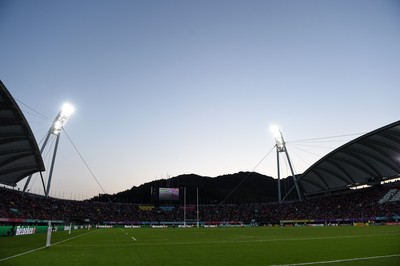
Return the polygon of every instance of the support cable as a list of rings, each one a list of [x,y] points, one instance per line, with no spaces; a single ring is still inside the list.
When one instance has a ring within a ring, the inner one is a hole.
[[[339,135],[335,136],[325,137],[310,139],[301,140],[293,141],[288,141],[285,143],[287,143],[304,142],[320,140],[335,138],[343,137],[347,137],[357,135],[362,135],[366,133],[351,133],[353,134]]]
[[[237,190],[241,185],[250,175],[265,159],[274,149],[276,145],[274,145],[271,149],[256,165],[251,171],[252,172],[248,172],[248,173],[241,181],[228,195],[223,201],[221,201],[220,205],[221,205]]]
[[[62,128],[65,134],[74,148],[85,165],[88,170],[89,171],[96,182],[101,189],[102,191],[109,201],[110,202],[112,202],[108,195],[105,191],[104,189],[93,172],[90,168],[86,161],[83,157],[81,153],[79,151],[75,144],[74,144],[72,140],[69,136],[64,128]]]
[[[17,99],[14,99],[18,102],[23,105],[27,108],[35,113],[35,116],[43,118],[47,120],[48,120],[52,121],[50,119],[37,111],[30,107],[28,105]]]

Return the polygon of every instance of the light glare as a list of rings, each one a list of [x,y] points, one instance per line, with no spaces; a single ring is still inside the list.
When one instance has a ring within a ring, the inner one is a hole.
[[[275,139],[281,138],[281,134],[278,126],[277,125],[273,125],[270,127],[270,131],[273,135]]]
[[[59,114],[55,120],[53,124],[53,128],[52,133],[56,135],[58,135],[61,131],[62,128],[65,124],[70,116],[74,111],[74,110],[73,106],[67,103],[65,104],[64,104]]]
[[[270,128],[270,130],[274,137],[276,142],[276,144],[279,150],[283,150],[284,146],[284,143],[282,135],[280,130],[278,126],[276,125],[272,125]]]
[[[68,103],[65,103],[62,108],[61,113],[60,117],[61,116],[64,116],[69,117],[74,111],[74,107]]]

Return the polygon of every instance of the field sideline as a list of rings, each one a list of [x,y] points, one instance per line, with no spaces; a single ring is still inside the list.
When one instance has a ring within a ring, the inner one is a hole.
[[[46,235],[40,234],[5,238],[0,238],[0,265],[153,265],[320,265],[324,264],[363,265],[400,265],[400,226],[383,226],[355,227],[347,226],[345,227],[284,227],[209,228],[127,229],[122,228],[106,229],[76,230],[70,235],[66,232],[53,233],[52,246],[45,249]]]

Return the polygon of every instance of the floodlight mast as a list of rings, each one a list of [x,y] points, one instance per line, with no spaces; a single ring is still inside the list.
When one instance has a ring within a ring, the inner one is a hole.
[[[53,171],[56,158],[57,151],[59,142],[60,134],[64,125],[65,125],[71,114],[73,113],[74,109],[69,103],[65,103],[53,122],[47,134],[43,144],[40,151],[42,155],[50,137],[55,136],[56,138],[51,165],[49,174],[49,178],[47,184],[47,189],[45,186],[44,179],[41,173],[41,178],[44,191],[46,197],[48,197],[50,189]],[[32,175],[30,175],[27,180],[23,189],[23,192],[25,192],[30,182]]]
[[[300,201],[302,201],[300,190],[298,186],[297,180],[295,176],[291,162],[286,146],[283,136],[279,128],[280,127],[273,125],[275,126],[271,126],[271,131],[274,137],[276,142],[277,160],[277,164],[278,186],[278,196],[279,204],[280,202],[281,204],[291,191],[292,189],[285,195],[283,199],[282,198],[281,190],[280,177],[280,153],[282,153],[283,152],[286,156],[287,161],[289,165],[294,182],[297,192]]]

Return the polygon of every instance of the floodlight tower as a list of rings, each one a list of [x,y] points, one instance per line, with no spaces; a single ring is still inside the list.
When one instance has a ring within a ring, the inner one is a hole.
[[[44,191],[46,197],[48,197],[50,189],[51,181],[57,152],[60,135],[62,129],[73,112],[74,110],[73,106],[67,103],[62,106],[62,108],[56,117],[49,130],[47,134],[43,144],[40,151],[42,155],[50,137],[55,135],[56,139],[52,159],[47,185],[47,189],[44,182],[42,174],[41,179]],[[28,186],[31,179],[32,175],[30,175],[27,180],[23,189],[23,192],[25,192]]]
[[[288,152],[286,146],[283,136],[278,126],[274,125],[270,129],[274,137],[276,142],[277,159],[277,163],[278,185],[278,195],[279,203],[283,202],[282,201],[281,191],[280,178],[280,153],[282,153],[283,152],[286,156],[287,161],[289,165],[294,182],[300,202],[302,199],[299,187],[293,169]],[[285,199],[287,195],[291,192],[292,188],[284,197],[283,200]]]

